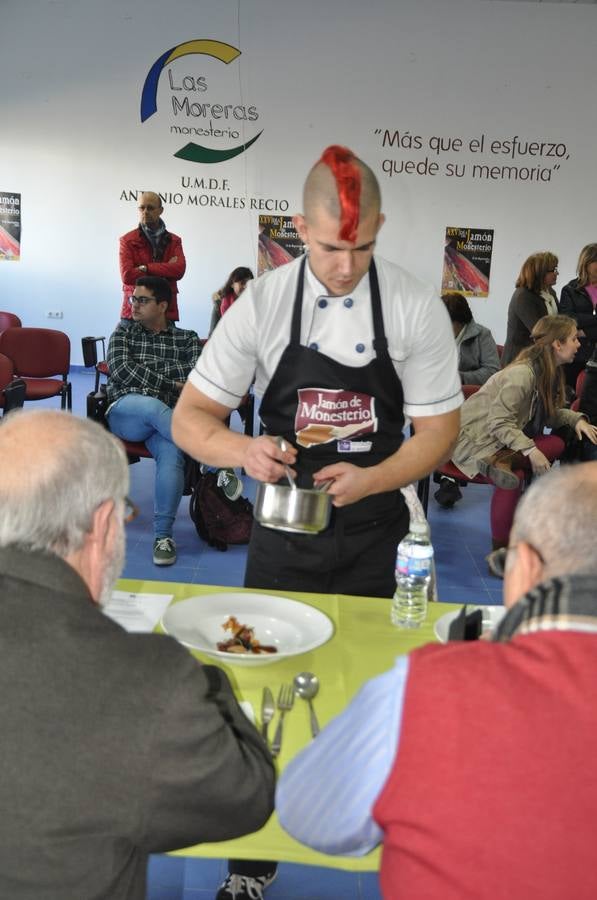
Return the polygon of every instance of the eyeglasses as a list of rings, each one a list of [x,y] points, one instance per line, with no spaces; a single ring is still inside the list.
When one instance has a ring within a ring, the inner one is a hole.
[[[559,270],[558,267],[555,267],[547,271],[547,275],[548,274],[552,273],[559,274]]]
[[[505,547],[492,551],[486,558],[490,570],[496,577],[503,578],[506,570],[508,556],[516,551],[519,543],[515,543]],[[534,546],[529,544],[532,549],[538,558],[542,566],[545,566],[545,561],[541,553]]]
[[[152,297],[131,295],[129,298],[129,302],[132,306],[135,302],[136,303],[143,306],[155,300],[156,299]]]
[[[136,505],[128,496],[124,498],[124,522],[128,524],[129,523],[136,519],[140,512],[139,508]]]

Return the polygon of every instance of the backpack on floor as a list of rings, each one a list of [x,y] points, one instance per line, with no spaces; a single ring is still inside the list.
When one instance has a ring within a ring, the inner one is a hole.
[[[105,385],[100,385],[97,391],[90,392],[87,396],[87,410],[86,408],[87,417],[96,421],[107,429],[108,425],[106,419],[106,413],[108,406],[108,402]]]
[[[198,463],[191,461],[186,468],[186,492],[190,492],[189,513],[200,538],[217,550],[226,551],[229,544],[245,545],[249,542],[253,518],[253,506],[246,498],[239,498],[234,501],[227,498],[222,489],[217,486],[217,472],[208,472],[202,474]]]

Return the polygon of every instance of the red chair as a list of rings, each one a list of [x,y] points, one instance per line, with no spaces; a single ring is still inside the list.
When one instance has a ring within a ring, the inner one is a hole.
[[[13,364],[15,376],[24,380],[26,387],[25,400],[37,400],[60,396],[62,409],[72,410],[72,388],[68,378],[70,366],[70,340],[64,332],[48,329],[24,327],[11,327],[0,333],[0,351],[10,358]],[[53,376],[61,376],[59,380]]]
[[[478,475],[479,481],[475,478],[469,478],[462,472],[451,462],[447,462],[433,473],[433,479],[436,484],[439,484],[443,477],[452,478],[459,483],[464,488],[465,482],[474,481],[478,484],[491,484],[488,480],[480,475]],[[426,514],[429,503],[429,475],[427,475],[417,483],[417,495]],[[480,384],[462,384],[462,391],[465,401],[478,391],[481,386]]]
[[[105,359],[98,360],[97,349],[98,343],[102,342],[103,354],[105,358],[105,337],[82,337],[83,360],[86,367],[95,367],[95,382],[94,391],[96,395],[101,391],[105,392],[105,383],[101,384],[101,377],[106,379],[109,375],[109,369]],[[151,453],[144,442],[129,441],[118,436],[124,446],[130,464],[138,462],[140,458],[153,458]],[[107,421],[103,420],[103,424],[108,427]]]
[[[433,479],[435,483],[439,484],[442,478],[446,477],[452,479],[461,487],[465,487],[468,483],[483,484],[493,484],[490,480],[480,474],[473,477],[466,476],[453,462],[449,461],[433,472]],[[427,478],[420,481],[418,487],[418,495],[426,515],[427,513],[429,494],[429,475]],[[462,385],[462,390],[466,400],[480,389],[481,385]],[[525,477],[523,472],[518,472],[519,477]]]
[[[0,333],[12,327],[22,327],[22,323],[19,317],[15,314],[8,312],[0,311]]]
[[[462,384],[462,390],[463,394],[466,400],[480,389],[481,385],[473,384]]]
[[[13,409],[22,407],[24,402],[26,387],[22,379],[14,379],[14,368],[11,360],[3,354],[0,354],[0,406],[4,411],[4,415]]]
[[[582,369],[578,374],[575,386],[575,398],[571,405],[571,409],[574,411],[578,411],[579,409],[582,392],[586,376],[586,370]]]

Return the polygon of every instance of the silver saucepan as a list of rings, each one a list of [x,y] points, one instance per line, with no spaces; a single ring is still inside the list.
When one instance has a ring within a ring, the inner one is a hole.
[[[331,496],[325,492],[334,479],[323,483],[316,489],[297,488],[287,466],[286,472],[289,485],[265,483],[258,483],[253,513],[255,518],[262,526],[287,532],[316,534],[326,529],[329,523],[331,511]],[[287,448],[282,438],[277,440],[282,449]]]
[[[324,489],[332,482],[327,482],[319,489],[308,489],[292,487],[281,484],[259,483],[253,510],[254,517],[262,526],[283,531],[299,533],[319,533],[328,527],[331,511],[331,497]]]

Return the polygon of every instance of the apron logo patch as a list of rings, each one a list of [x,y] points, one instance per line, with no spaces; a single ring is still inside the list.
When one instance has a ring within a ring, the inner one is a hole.
[[[298,444],[306,448],[319,444],[329,443],[333,441],[345,441],[349,438],[376,432],[378,423],[375,413],[375,398],[367,394],[352,391],[317,388],[300,388],[298,392],[297,412],[295,418],[295,429]]]
[[[339,453],[354,452],[369,452],[372,447],[372,441],[357,441],[343,440],[337,442],[337,449]]]

